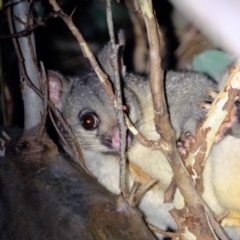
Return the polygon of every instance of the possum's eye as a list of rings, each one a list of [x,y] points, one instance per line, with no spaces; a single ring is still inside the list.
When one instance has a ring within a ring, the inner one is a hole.
[[[80,118],[81,123],[84,129],[89,130],[95,130],[93,129],[97,128],[98,124],[99,124],[99,120],[97,116],[93,113],[87,113],[83,114]]]

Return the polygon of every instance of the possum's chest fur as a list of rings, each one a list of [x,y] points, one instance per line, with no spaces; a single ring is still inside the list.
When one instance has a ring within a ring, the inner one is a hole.
[[[92,172],[95,177],[97,177],[98,181],[110,191],[113,193],[118,194],[120,193],[119,182],[119,157],[117,156],[108,155],[104,154],[100,154],[92,151],[93,152],[84,152],[85,162],[86,165],[88,169]]]
[[[223,222],[227,220],[228,221],[234,224],[239,223],[240,219],[240,173],[240,139],[232,136],[227,136],[219,143],[214,145],[207,160],[204,170],[203,175],[203,182],[204,190],[202,196],[214,213],[216,215],[222,214],[228,211],[229,213],[227,217]],[[228,226],[224,228],[227,233],[232,240],[240,240],[240,227],[232,227]]]
[[[203,182],[205,187],[205,191],[203,193],[203,197],[209,202],[210,206],[214,201],[209,201],[212,199],[208,199],[208,194],[211,190],[217,200],[218,204],[222,208],[218,208],[212,205],[212,209],[217,215],[224,211],[230,210],[229,217],[236,217],[240,218],[240,167],[240,139],[236,138],[232,136],[228,136],[219,143],[214,145],[212,149],[209,157],[207,161],[203,176]]]

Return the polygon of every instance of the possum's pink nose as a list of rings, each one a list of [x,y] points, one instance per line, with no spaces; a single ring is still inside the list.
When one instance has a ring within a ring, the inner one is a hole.
[[[112,147],[115,149],[119,149],[120,147],[120,135],[119,128],[120,127],[117,126],[113,127],[112,132]],[[130,145],[132,141],[131,137],[127,134],[127,146],[129,146]]]

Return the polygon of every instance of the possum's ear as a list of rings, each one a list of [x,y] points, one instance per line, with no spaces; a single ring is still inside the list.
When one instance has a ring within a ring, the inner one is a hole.
[[[48,71],[48,75],[47,73],[48,79],[48,89],[49,99],[60,111],[62,110],[62,106],[61,97],[63,91],[64,77],[60,73],[53,71]]]
[[[104,71],[109,76],[112,81],[114,80],[114,76],[113,57],[113,52],[111,42],[108,42],[99,52],[97,55],[97,58],[101,67]],[[119,45],[118,60],[119,71],[122,76],[126,75],[125,71],[125,67],[123,63],[123,51],[125,44],[125,38],[123,30],[120,30],[118,36]]]
[[[112,81],[114,80],[114,76],[113,59],[113,53],[112,49],[111,42],[109,42],[98,52],[97,57],[99,63],[104,72],[109,76]]]

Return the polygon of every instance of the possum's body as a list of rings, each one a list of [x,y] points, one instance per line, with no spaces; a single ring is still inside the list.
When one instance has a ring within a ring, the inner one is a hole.
[[[66,78],[58,74],[52,73],[50,86],[50,97],[52,91],[52,99],[70,125],[78,140],[82,149],[86,164],[89,169],[105,187],[114,193],[119,193],[119,159],[118,154],[120,142],[118,123],[115,110],[92,69],[88,73],[74,79]],[[240,157],[240,139],[234,137],[234,131],[232,136],[227,136],[219,143],[214,145],[206,164],[203,174],[204,191],[203,196],[216,215],[226,210],[230,210],[230,217],[240,217],[240,184],[240,175],[238,171],[240,167],[239,155]],[[133,181],[145,183],[151,179],[159,179],[158,184],[145,194],[138,205],[149,222],[165,230],[169,227],[175,229],[175,222],[168,212],[172,207],[172,203],[163,203],[164,193],[171,181],[173,174],[169,164],[164,156],[160,151],[152,150],[143,146],[134,139],[130,146],[130,139],[126,157],[129,161],[128,182],[129,187]],[[165,79],[166,96],[171,122],[175,132],[176,140],[184,137],[186,133],[194,134],[197,125],[204,117],[206,113],[203,108],[199,108],[198,103],[210,100],[205,96],[208,90],[217,91],[217,84],[203,75],[190,72],[167,72]],[[149,82],[146,78],[131,73],[125,75],[123,85],[124,101],[130,108],[130,118],[144,136],[153,140],[160,139],[155,130],[153,119],[154,115],[152,104]],[[113,74],[105,51],[109,51],[106,46],[99,55],[99,60],[104,69],[111,78]],[[240,239],[240,235],[230,232],[231,239]],[[67,133],[64,133],[70,145],[74,146]],[[239,122],[235,127],[238,129]]]

